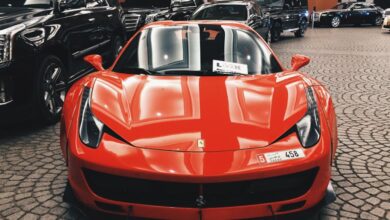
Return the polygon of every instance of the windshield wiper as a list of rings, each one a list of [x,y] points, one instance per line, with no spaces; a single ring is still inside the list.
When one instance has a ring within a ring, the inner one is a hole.
[[[117,71],[120,72],[124,72],[133,74],[137,74],[154,75],[164,75],[166,74],[156,71],[149,70],[142,68],[125,68],[124,71]]]
[[[164,75],[182,75],[201,76],[236,76],[240,75],[241,76],[246,76],[250,74],[235,73],[231,72],[222,72],[220,71],[216,72],[208,70],[209,71],[200,71],[182,70],[175,70],[173,71],[166,71],[165,70]]]

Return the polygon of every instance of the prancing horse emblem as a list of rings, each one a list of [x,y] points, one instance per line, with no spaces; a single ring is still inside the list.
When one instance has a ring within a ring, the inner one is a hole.
[[[200,148],[204,148],[205,146],[205,141],[202,139],[198,139],[198,147]]]

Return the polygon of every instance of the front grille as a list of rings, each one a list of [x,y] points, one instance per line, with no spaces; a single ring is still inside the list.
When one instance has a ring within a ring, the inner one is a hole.
[[[127,31],[136,31],[139,26],[139,24],[141,16],[140,14],[126,14],[124,15],[125,21],[125,26]]]
[[[5,52],[7,51],[5,51],[6,47],[5,49],[6,45],[6,36],[4,35],[0,35],[0,63],[4,62],[5,60],[5,54],[6,56]]]
[[[234,182],[214,183],[206,183],[202,184],[196,183],[185,183],[158,181],[130,178],[112,175],[84,169],[84,174],[89,185],[94,193],[104,198],[112,200],[140,204],[165,206],[180,207],[208,208],[258,204],[292,199],[304,195],[311,187],[318,172],[318,167],[310,170],[288,175],[264,179]]]

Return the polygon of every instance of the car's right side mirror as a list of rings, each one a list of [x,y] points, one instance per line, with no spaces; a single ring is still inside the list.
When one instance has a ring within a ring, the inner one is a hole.
[[[309,64],[311,59],[309,57],[302,55],[297,54],[292,57],[291,63],[291,67],[292,71],[297,71],[303,67]]]

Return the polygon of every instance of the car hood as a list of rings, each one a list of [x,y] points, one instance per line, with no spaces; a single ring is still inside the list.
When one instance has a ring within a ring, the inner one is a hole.
[[[9,7],[0,7],[0,30],[5,29],[9,27],[23,23],[32,23],[41,16],[49,13],[52,10],[38,9],[27,8]]]
[[[93,88],[91,103],[93,114],[117,135],[135,147],[174,151],[197,151],[201,152],[226,151],[265,147],[273,143],[290,129],[305,115],[307,108],[305,89],[305,85],[300,74],[294,74],[286,76],[270,75],[238,76],[212,76],[208,77],[186,76],[156,76],[117,74],[110,73],[100,75],[95,81]]]

